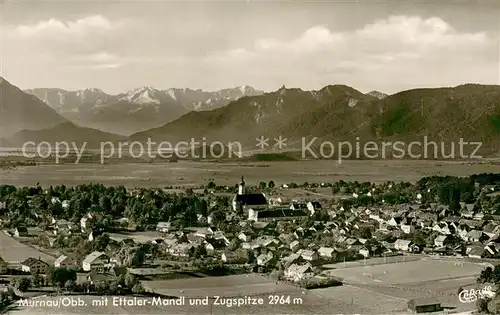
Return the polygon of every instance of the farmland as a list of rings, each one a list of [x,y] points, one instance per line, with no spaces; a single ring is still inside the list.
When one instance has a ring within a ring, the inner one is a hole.
[[[150,291],[168,296],[177,296],[182,295],[190,297],[204,297],[208,295],[230,296],[238,296],[268,294],[288,292],[289,294],[300,295],[300,290],[293,286],[286,284],[277,283],[263,276],[252,274],[246,275],[238,275],[219,277],[195,278],[187,279],[156,281],[143,281],[144,287]]]
[[[30,257],[40,258],[45,261],[51,263],[56,259],[50,256],[35,249],[27,245],[21,243],[14,238],[7,235],[2,231],[0,231],[0,256],[7,262],[11,264],[17,264],[21,262]]]
[[[425,176],[439,175],[462,176],[478,173],[491,172],[500,172],[500,166],[496,162],[483,160],[472,162],[416,160],[383,160],[361,161],[354,160],[338,162],[316,160],[314,161],[267,162],[229,162],[225,163],[207,162],[186,162],[159,164],[133,163],[99,164],[48,164],[5,170],[0,170],[0,182],[18,186],[33,185],[38,182],[43,186],[52,185],[76,185],[92,182],[107,185],[123,185],[128,187],[179,186],[189,187],[208,183],[211,179],[220,185],[234,186],[244,174],[246,182],[256,184],[263,180],[267,181],[272,180],[278,185],[293,182],[300,183],[307,182],[358,181],[384,182],[389,181],[416,181]]]
[[[106,297],[109,306],[97,305],[92,301],[101,300],[101,297],[91,296],[72,296],[71,298],[85,301],[85,307],[63,307],[59,308],[41,307],[19,307],[8,314],[50,314],[166,314],[247,314],[314,314],[351,313],[351,312],[368,314],[373,313],[399,313],[404,312],[406,305],[406,300],[391,297],[350,286],[341,287],[308,291],[303,294],[275,293],[279,296],[291,297],[289,304],[271,305],[268,294],[255,296],[252,298],[262,298],[263,304],[259,305],[248,305],[228,307],[224,305],[214,305],[215,299],[209,300],[209,305],[205,306],[199,305],[189,305],[190,298],[186,296],[184,305],[151,305],[153,299],[149,298],[148,306],[111,306],[112,297]],[[40,297],[35,300],[57,299],[61,297]]]
[[[146,298],[150,301],[148,306],[112,306],[110,301],[113,297],[106,297],[109,301],[108,305],[96,305],[95,300],[102,300],[102,297],[80,296],[72,296],[73,299],[81,299],[85,301],[84,313],[143,314],[159,314],[167,312],[177,314],[269,314],[278,313],[299,314],[312,313],[319,314],[346,313],[369,314],[399,314],[406,313],[407,301],[413,298],[428,296],[437,296],[445,307],[457,307],[456,311],[467,311],[473,308],[473,304],[459,304],[456,292],[459,286],[474,282],[474,278],[466,277],[459,279],[429,281],[416,284],[408,284],[395,286],[389,285],[385,286],[377,283],[355,284],[348,284],[343,286],[303,291],[287,284],[277,283],[259,275],[252,274],[209,278],[183,279],[160,281],[146,281],[142,283],[149,290],[153,290],[157,293],[184,298],[184,305],[152,305],[152,298]],[[63,307],[55,310],[45,307],[21,307],[10,314],[43,314],[52,310],[56,314],[82,314],[83,308],[79,307]],[[223,296],[231,298],[249,296],[253,298],[260,298],[264,301],[262,305],[248,305],[228,307],[223,305],[214,305],[215,301],[214,296]],[[400,276],[405,275],[408,280],[412,276],[404,273],[409,271],[423,273],[431,266],[425,263],[417,265],[411,263],[387,264]],[[289,297],[291,302],[279,305],[269,305],[271,295]],[[209,305],[190,305],[189,301],[209,296]],[[463,266],[464,270],[475,271],[472,266]],[[36,300],[48,300],[50,297],[41,297]],[[456,274],[465,274],[469,272],[461,271]],[[355,267],[344,270],[354,271]],[[411,264],[405,267],[399,265]]]

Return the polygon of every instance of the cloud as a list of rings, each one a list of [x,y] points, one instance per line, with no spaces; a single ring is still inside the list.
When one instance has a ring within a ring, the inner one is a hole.
[[[278,78],[284,82],[302,82],[307,78],[328,84],[332,82],[372,80],[378,82],[381,78],[373,73],[386,73],[392,75],[411,75],[425,83],[425,76],[433,75],[434,79],[448,76],[454,80],[452,71],[442,74],[432,74],[438,66],[444,66],[449,69],[474,65],[476,69],[487,69],[486,63],[497,61],[496,40],[485,32],[467,33],[458,31],[440,17],[423,18],[418,16],[390,16],[386,19],[378,20],[351,31],[337,32],[321,25],[309,28],[288,41],[271,38],[259,38],[249,47],[213,53],[204,61],[214,68],[229,67],[236,70],[224,69],[228,75],[237,76],[238,70],[257,75],[258,71],[264,75],[261,80],[268,78]],[[481,75],[477,72],[472,74],[469,80],[473,80]],[[483,55],[484,59],[478,60],[477,54]],[[418,73],[426,70],[425,75]],[[495,75],[490,71],[489,76]]]
[[[68,37],[83,37],[109,31],[113,29],[112,23],[106,18],[97,14],[96,16],[89,16],[73,21],[69,21],[65,22],[60,20],[54,19],[39,22],[32,25],[21,25],[10,27],[11,28],[6,30],[15,36],[22,37],[38,38],[43,37],[44,39],[51,38],[57,38],[61,36]]]
[[[75,67],[80,68],[87,67],[105,69],[118,67],[123,64],[122,58],[116,52],[107,52],[111,42],[125,30],[125,21],[113,21],[101,15],[92,15],[69,21],[51,19],[31,24],[15,25],[7,25],[5,31],[5,40],[4,59],[13,65],[20,64],[36,64],[38,68],[42,62],[47,68]]]
[[[104,90],[111,85],[153,85],[157,80],[159,87],[186,86],[214,89],[241,84],[248,84],[270,90],[284,85],[312,89],[335,83],[347,84],[362,89],[379,89],[392,93],[408,84],[414,86],[449,85],[467,82],[498,82],[498,33],[468,32],[457,29],[442,18],[398,15],[372,21],[351,30],[338,30],[326,25],[309,25],[293,33],[284,25],[275,37],[267,35],[264,27],[259,35],[257,27],[249,35],[236,28],[225,33],[217,29],[217,23],[209,30],[196,24],[186,30],[172,27],[161,27],[162,22],[145,19],[113,19],[100,15],[92,15],[69,21],[51,19],[31,24],[9,25],[4,28],[4,71],[15,74],[19,71],[27,73],[33,69],[53,76],[55,82],[71,80],[79,85],[87,69],[101,69],[100,75],[87,80],[101,80]],[[61,73],[65,79],[56,78]]]

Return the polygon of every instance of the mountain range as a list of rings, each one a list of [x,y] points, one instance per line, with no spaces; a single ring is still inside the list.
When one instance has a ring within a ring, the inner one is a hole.
[[[264,93],[249,86],[243,86],[211,92],[189,89],[174,89],[160,90],[146,86],[116,95],[110,95],[99,89],[94,88],[75,91],[68,91],[60,89],[42,88],[28,90],[24,91],[35,96],[47,104],[62,116],[81,125],[109,132],[125,135],[159,126],[176,119],[190,111],[201,111],[214,109],[228,105],[230,102],[246,96],[256,96]]]
[[[69,120],[39,99],[20,90],[3,79],[1,85],[3,94],[0,138],[15,145],[27,140],[36,141],[89,141],[96,144],[100,141],[116,141],[122,139],[129,141],[187,141],[191,139],[223,142],[238,141],[249,149],[255,150],[256,138],[262,136],[270,138],[270,145],[274,144],[273,139],[280,136],[287,139],[288,150],[299,148],[303,138],[335,141],[360,139],[361,142],[385,140],[390,141],[407,141],[421,139],[425,136],[434,141],[457,141],[461,138],[469,142],[482,142],[487,154],[494,155],[498,152],[500,140],[500,85],[465,84],[453,87],[412,89],[389,95],[378,92],[363,93],[351,87],[343,85],[328,85],[319,90],[306,91],[296,88],[281,87],[278,91],[243,97],[244,91],[236,92],[234,100],[225,105],[214,105],[216,109],[201,110],[193,95],[210,92],[190,90],[171,90],[161,91],[146,87],[116,96],[107,96],[98,90],[88,90],[88,95],[81,98],[93,101],[79,103],[78,112],[82,112],[87,103],[94,111],[106,106],[103,116],[113,107],[116,115],[108,114],[105,119],[114,120],[117,126],[124,124],[122,111],[128,112],[139,106],[141,114],[132,117],[140,117],[149,122],[153,116],[162,116],[163,124],[128,136],[121,136]],[[173,106],[178,103],[186,111],[173,121],[167,116],[160,115],[163,106]],[[177,103],[171,103],[172,93]],[[141,107],[141,103],[146,105],[147,110]],[[159,117],[154,123],[162,121]]]

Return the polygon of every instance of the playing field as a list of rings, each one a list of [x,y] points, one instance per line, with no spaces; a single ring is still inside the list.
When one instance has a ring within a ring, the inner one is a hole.
[[[421,260],[408,262],[355,267],[332,270],[327,272],[331,274],[342,278],[348,283],[364,283],[371,284],[375,283],[396,285],[401,284],[417,283],[447,279],[476,276],[484,269],[483,265],[467,262],[458,263],[453,261],[425,258]]]
[[[50,256],[35,249],[27,245],[23,244],[19,242],[14,238],[7,235],[2,231],[0,231],[0,256],[7,262],[11,264],[17,264],[21,262],[30,257],[36,258],[40,258],[46,262],[51,263],[56,259]]]
[[[422,160],[396,160],[344,161],[340,164],[336,161],[316,161],[223,163],[207,162],[185,162],[160,164],[132,163],[103,164],[98,163],[86,164],[43,165],[17,168],[13,170],[0,170],[0,184],[22,185],[34,185],[38,182],[43,186],[63,184],[67,186],[92,182],[107,185],[123,185],[130,187],[196,186],[207,183],[212,180],[218,184],[232,186],[240,180],[243,174],[248,184],[257,184],[261,181],[274,181],[276,185],[280,185],[293,182],[298,183],[311,182],[356,181],[384,182],[389,181],[416,181],[425,176],[440,175],[462,176],[479,173],[490,172],[500,173],[500,165],[485,161],[479,162],[432,161]]]

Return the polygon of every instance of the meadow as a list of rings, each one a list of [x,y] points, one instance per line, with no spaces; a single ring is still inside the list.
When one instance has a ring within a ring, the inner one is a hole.
[[[49,263],[54,263],[55,258],[39,251],[34,248],[27,245],[21,243],[13,237],[6,235],[4,231],[0,231],[0,255],[7,263],[12,264],[18,264],[26,259],[30,257],[36,258],[40,258],[45,261]]]
[[[313,161],[264,162],[198,162],[184,161],[177,163],[125,163],[103,164],[96,163],[74,164],[45,164],[0,170],[0,184],[9,184],[19,186],[34,185],[39,182],[42,186],[53,185],[63,185],[70,186],[92,182],[107,185],[123,185],[127,187],[162,187],[169,186],[196,187],[214,180],[218,185],[234,186],[244,176],[247,183],[258,184],[261,180],[266,182],[273,180],[276,185],[307,182],[311,183],[332,182],[340,180],[349,181],[371,182],[404,181],[414,182],[425,176],[439,175],[462,176],[486,172],[500,173],[500,166],[496,162],[483,160],[474,162],[415,160],[371,160],[360,161],[356,160],[344,161],[340,164],[336,161],[315,160]]]

